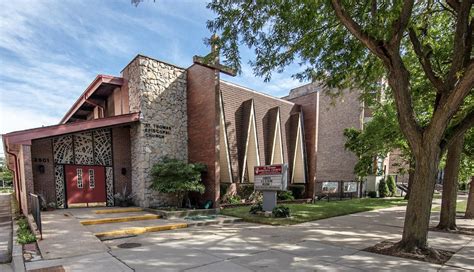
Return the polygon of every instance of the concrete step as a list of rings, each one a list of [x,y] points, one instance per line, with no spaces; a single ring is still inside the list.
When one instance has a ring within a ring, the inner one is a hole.
[[[85,220],[79,222],[83,225],[95,225],[104,224],[115,223],[130,222],[134,221],[151,220],[160,219],[159,215],[150,214],[147,214],[143,215],[127,216],[108,218],[101,218]]]
[[[150,232],[155,232],[185,228],[189,227],[187,223],[170,223],[172,224],[156,225],[149,226],[143,227],[136,227],[105,231],[105,232],[94,233],[94,235],[100,239],[114,237],[127,236],[134,235],[138,235]]]
[[[104,214],[115,213],[134,212],[139,212],[143,211],[143,208],[137,207],[130,207],[118,208],[114,207],[114,208],[103,209],[95,210],[94,212],[97,214]]]

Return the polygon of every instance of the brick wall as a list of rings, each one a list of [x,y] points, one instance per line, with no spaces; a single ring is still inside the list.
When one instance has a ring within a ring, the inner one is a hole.
[[[55,182],[54,175],[54,162],[52,146],[52,139],[41,139],[32,141],[31,150],[32,158],[32,162],[34,185],[34,193],[42,195],[45,199],[46,203],[56,202]],[[40,173],[40,166],[44,166],[44,173]]]
[[[199,162],[207,165],[207,172],[203,177],[203,181],[207,189],[201,199],[205,201],[210,199],[214,203],[218,203],[219,197],[220,176],[219,153],[220,148],[219,143],[219,98],[216,89],[216,75],[214,70],[194,63],[187,71],[187,99],[188,133],[188,156],[189,162]]]
[[[122,193],[125,187],[128,193],[132,192],[131,179],[131,164],[130,147],[130,127],[117,127],[112,129],[112,141],[113,155],[114,177],[114,193]],[[122,169],[125,169],[125,174],[122,173]]]

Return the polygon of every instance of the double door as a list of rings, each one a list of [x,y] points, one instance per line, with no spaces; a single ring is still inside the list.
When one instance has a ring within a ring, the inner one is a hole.
[[[65,165],[66,183],[66,191],[68,207],[81,206],[106,206],[105,170],[105,167],[101,166]]]

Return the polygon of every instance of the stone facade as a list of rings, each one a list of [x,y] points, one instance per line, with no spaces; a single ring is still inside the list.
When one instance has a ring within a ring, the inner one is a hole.
[[[174,203],[174,199],[168,195],[160,194],[149,189],[151,182],[151,167],[165,157],[188,160],[187,137],[186,84],[186,70],[181,68],[139,55],[123,70],[123,77],[127,82],[129,93],[129,102],[130,112],[141,112],[140,122],[131,126],[131,140],[132,184],[133,191],[136,195],[136,204],[142,206],[162,206]]]

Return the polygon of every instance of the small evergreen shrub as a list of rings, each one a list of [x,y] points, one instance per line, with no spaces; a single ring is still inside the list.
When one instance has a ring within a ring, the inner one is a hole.
[[[375,191],[369,191],[368,193],[368,197],[371,198],[376,198],[377,196],[377,192]]]
[[[305,186],[303,185],[290,185],[292,186],[288,186],[288,190],[290,190],[291,191],[294,198],[297,199],[301,199],[305,197]]]
[[[273,216],[277,218],[285,218],[290,217],[290,211],[289,207],[284,206],[280,205],[281,206],[276,206],[272,211]]]
[[[380,198],[384,198],[388,196],[389,196],[389,190],[387,184],[387,182],[383,179],[381,179],[379,183],[378,189],[379,195]]]
[[[249,213],[252,214],[257,214],[258,212],[262,212],[263,210],[263,208],[262,203],[257,203],[253,205],[250,208]]]
[[[36,242],[36,236],[31,232],[27,221],[25,218],[22,218],[17,221],[19,227],[17,233],[17,239],[18,243],[22,244],[22,245],[31,243]]]
[[[152,177],[152,183],[150,188],[159,192],[164,193],[174,194],[176,197],[178,207],[182,207],[183,199],[187,196],[189,192],[196,192],[203,194],[205,190],[205,186],[201,182],[201,175],[206,169],[206,165],[199,163],[189,163],[180,160],[165,158],[162,162],[158,163],[153,166],[151,171]]]
[[[295,199],[293,195],[293,192],[291,191],[279,191],[277,194],[277,199],[280,200],[293,200]]]
[[[397,189],[395,181],[393,177],[394,176],[388,176],[387,181],[387,185],[390,197],[391,196],[395,196],[397,192]]]
[[[459,185],[459,187],[458,187],[460,191],[467,191],[468,187],[468,183],[464,182],[460,182]]]

